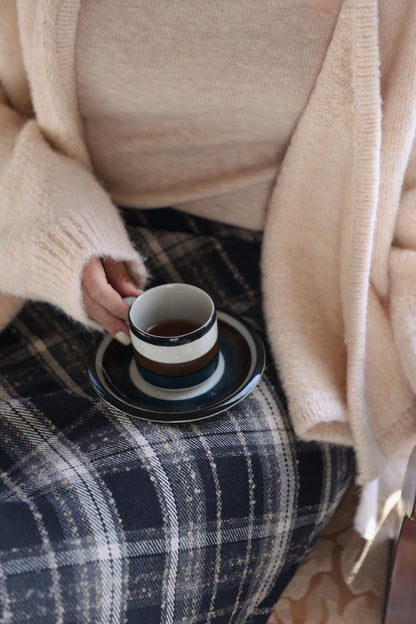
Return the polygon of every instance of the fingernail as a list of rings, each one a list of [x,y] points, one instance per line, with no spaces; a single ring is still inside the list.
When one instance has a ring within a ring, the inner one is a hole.
[[[121,331],[117,333],[116,333],[115,337],[117,341],[118,341],[125,346],[129,345],[131,342],[129,335],[125,332]]]

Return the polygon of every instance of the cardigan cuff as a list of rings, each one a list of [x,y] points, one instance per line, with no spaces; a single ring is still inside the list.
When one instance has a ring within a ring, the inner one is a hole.
[[[81,293],[81,277],[84,266],[94,257],[107,258],[127,262],[131,276],[139,288],[143,288],[147,274],[142,258],[132,245],[118,210],[92,173],[78,162],[52,149],[35,121],[28,121],[23,127],[13,145],[13,149],[7,162],[0,172],[0,194],[1,198],[0,225],[3,233],[0,248],[0,291],[20,298],[47,302],[57,306],[74,319],[94,329],[102,329],[88,317],[84,308]]]
[[[147,279],[147,271],[141,256],[130,243],[122,221],[114,207],[112,212],[108,210],[91,215],[78,212],[67,214],[56,229],[43,231],[36,242],[33,253],[33,298],[44,300],[62,309],[66,314],[90,328],[102,330],[100,326],[88,317],[82,301],[81,284],[83,268],[94,258],[107,258],[127,262],[129,272],[137,287],[143,289]]]

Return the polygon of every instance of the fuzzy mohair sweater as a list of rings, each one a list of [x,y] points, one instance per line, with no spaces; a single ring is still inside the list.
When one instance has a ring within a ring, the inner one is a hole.
[[[400,485],[405,461],[416,440],[416,159],[414,144],[416,120],[416,3],[412,0],[345,0],[318,78],[287,149],[267,208],[261,260],[263,301],[268,334],[286,394],[294,427],[300,437],[354,446],[357,459],[357,481],[364,486],[364,503],[356,527],[369,537],[372,518],[368,512],[379,494],[379,505]],[[82,305],[80,282],[83,265],[94,256],[126,260],[138,285],[145,285],[146,269],[142,258],[130,243],[114,203],[94,175],[78,108],[73,53],[80,0],[3,0],[0,24],[0,287],[0,323],[5,327],[26,299],[46,301],[61,308],[74,319],[94,328]]]

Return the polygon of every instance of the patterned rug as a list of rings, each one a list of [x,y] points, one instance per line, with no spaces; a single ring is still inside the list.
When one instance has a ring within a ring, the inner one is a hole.
[[[378,537],[366,551],[366,543],[353,529],[353,519],[358,497],[351,486],[331,521],[305,561],[300,567],[278,602],[268,624],[381,624],[389,556],[389,542]]]

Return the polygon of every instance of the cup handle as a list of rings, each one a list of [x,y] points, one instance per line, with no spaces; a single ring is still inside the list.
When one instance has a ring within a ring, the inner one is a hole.
[[[128,306],[130,307],[137,297],[129,296],[125,296],[127,297],[123,297],[123,299]],[[138,296],[140,296],[144,291],[138,288],[139,294]]]
[[[134,301],[135,301],[136,297],[128,296],[127,297],[123,297],[123,299],[128,306],[130,307]]]

